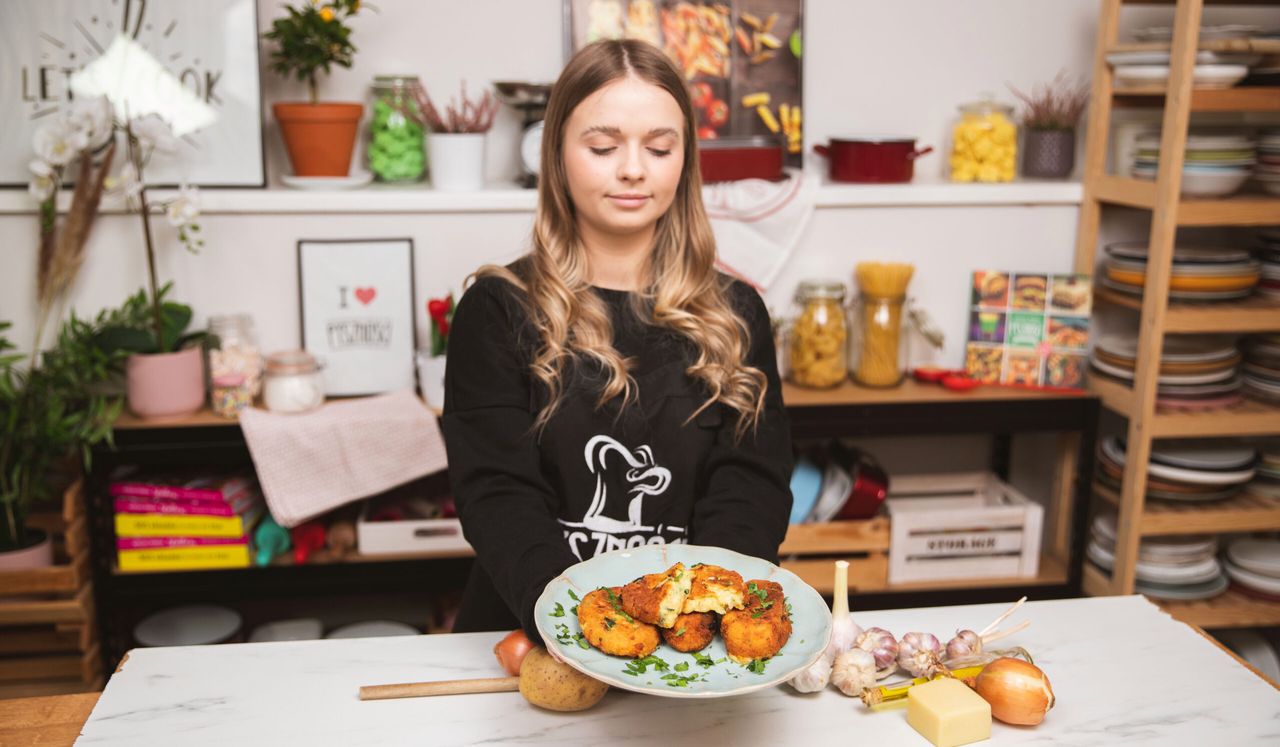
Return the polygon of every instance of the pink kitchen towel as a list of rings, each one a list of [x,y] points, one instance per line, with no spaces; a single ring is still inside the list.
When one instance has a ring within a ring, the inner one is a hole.
[[[435,416],[411,389],[382,395],[330,402],[312,412],[301,414],[278,414],[251,407],[241,411],[240,421],[270,513],[283,527],[291,527],[350,502],[382,492],[406,482],[447,468],[445,445]]]

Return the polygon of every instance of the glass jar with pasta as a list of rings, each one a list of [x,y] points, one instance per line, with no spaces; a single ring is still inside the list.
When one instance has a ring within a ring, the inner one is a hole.
[[[791,327],[789,338],[789,380],[799,386],[814,388],[833,388],[843,383],[847,374],[847,328],[843,303],[846,291],[844,284],[834,281],[804,281],[800,285],[795,296],[799,311]]]
[[[862,386],[877,387],[894,387],[905,379],[909,354],[907,327],[903,322],[908,303],[906,295],[894,296],[877,295],[862,292],[852,310],[853,323],[850,372],[855,382]]]

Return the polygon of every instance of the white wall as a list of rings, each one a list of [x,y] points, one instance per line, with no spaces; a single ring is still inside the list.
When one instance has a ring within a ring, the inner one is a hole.
[[[831,136],[873,132],[909,134],[940,147],[919,166],[924,180],[941,168],[946,133],[957,105],[988,90],[1007,100],[1006,81],[1025,88],[1062,70],[1084,77],[1091,68],[1097,0],[898,0],[894,2],[811,0],[807,3],[805,99],[807,138],[811,144]],[[418,299],[454,290],[478,263],[510,261],[522,251],[532,214],[515,212],[495,214],[393,214],[205,215],[206,248],[198,257],[184,253],[161,220],[161,276],[175,281],[177,297],[195,306],[198,324],[211,314],[244,310],[254,315],[265,349],[293,347],[299,343],[295,246],[297,238],[407,236],[415,239]],[[797,280],[808,276],[850,277],[853,263],[863,258],[905,259],[918,265],[912,292],[948,333],[948,347],[939,361],[958,365],[962,341],[966,275],[975,267],[1008,267],[1042,271],[1070,270],[1077,213],[1073,207],[988,207],[819,209],[794,258],[767,295],[772,308],[785,310]],[[466,3],[414,0],[378,0],[379,13],[357,18],[353,40],[360,49],[354,70],[337,70],[321,91],[325,99],[363,99],[374,75],[399,72],[418,73],[432,92],[448,93],[465,77],[474,87],[493,79],[553,80],[563,62],[560,0],[470,0]],[[117,303],[146,280],[137,216],[105,215],[97,223],[72,303],[83,314]],[[36,222],[34,214],[0,214],[0,317],[16,320],[12,337],[25,347],[33,333]],[[496,180],[515,174],[516,116],[504,110],[490,141],[490,176]],[[263,71],[266,101],[302,97],[301,87]],[[284,163],[279,137],[267,114],[266,140],[273,183]],[[1170,9],[1126,10],[1126,26],[1170,18]],[[272,0],[259,2],[263,29],[280,10]],[[1257,11],[1238,11],[1230,17],[1258,18]]]

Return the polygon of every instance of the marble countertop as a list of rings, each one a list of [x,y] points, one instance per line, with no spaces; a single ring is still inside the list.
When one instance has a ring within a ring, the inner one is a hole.
[[[546,712],[525,703],[518,692],[363,702],[356,697],[360,685],[502,676],[490,650],[502,634],[480,634],[248,644],[134,650],[110,681],[85,726],[77,745],[174,745],[300,744],[319,745],[635,744],[848,745],[928,745],[906,722],[903,709],[872,712],[834,689],[802,696],[785,685],[741,696],[711,700],[682,700],[611,691],[595,709],[569,714]],[[1058,703],[1041,726],[1033,728],[994,725],[990,744],[1093,745],[1109,744],[1208,745],[1280,744],[1280,692],[1192,629],[1173,620],[1139,596],[1030,602],[1010,621],[1031,620],[1031,627],[999,643],[1027,647],[1052,681]],[[886,627],[898,635],[919,629],[945,637],[957,628],[982,628],[1003,609],[1003,604],[853,613],[859,625]]]

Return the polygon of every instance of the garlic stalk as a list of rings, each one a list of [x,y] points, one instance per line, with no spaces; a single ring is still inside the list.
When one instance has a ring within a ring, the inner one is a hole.
[[[841,653],[836,657],[831,675],[831,682],[847,696],[859,697],[866,688],[874,686],[877,680],[877,674],[874,655],[860,648],[851,648]]]
[[[840,560],[835,562],[833,593],[832,629],[830,641],[822,656],[810,666],[795,676],[789,683],[798,691],[806,693],[818,691],[825,688],[832,676],[832,670],[839,655],[853,647],[854,642],[863,630],[855,623],[849,611],[848,600],[848,561]]]
[[[941,656],[943,652],[943,646],[936,637],[928,633],[911,632],[904,635],[899,644],[898,664],[914,677],[929,676],[941,665]]]
[[[896,663],[899,651],[899,645],[892,633],[876,626],[865,630],[855,641],[855,646],[872,654],[877,668],[887,675],[896,669]]]

